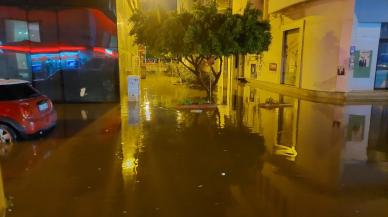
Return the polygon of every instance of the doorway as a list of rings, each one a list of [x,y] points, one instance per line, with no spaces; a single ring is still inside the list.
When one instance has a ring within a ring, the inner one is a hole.
[[[297,77],[297,75],[299,68],[298,62],[300,53],[299,48],[300,48],[299,43],[300,38],[299,35],[300,33],[299,28],[295,28],[297,29],[288,30],[284,32],[283,55],[283,63],[282,70],[281,83],[284,84],[294,86],[296,85]]]
[[[382,39],[380,40],[378,56],[376,73],[375,80],[375,89],[388,89],[388,39]]]

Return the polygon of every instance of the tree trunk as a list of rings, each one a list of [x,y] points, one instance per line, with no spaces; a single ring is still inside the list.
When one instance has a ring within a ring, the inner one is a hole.
[[[222,74],[223,59],[222,57],[218,57],[215,59],[219,59],[219,68],[218,72],[215,70],[213,65],[211,66],[211,70],[213,74],[214,78],[214,80],[215,81],[211,82],[211,86],[212,90],[210,94],[213,95],[214,89],[215,89]],[[214,100],[212,95],[212,98],[210,99]]]
[[[199,84],[206,92],[207,96],[206,95],[207,99],[211,102],[215,102],[214,101],[213,93],[216,88],[217,84],[222,73],[222,69],[223,61],[222,57],[216,57],[215,61],[216,60],[219,59],[219,70],[217,71],[215,70],[213,65],[210,65],[212,76],[213,74],[214,80],[213,80],[211,75],[209,75],[209,81],[204,80],[203,76],[201,75],[204,73],[201,69],[202,64],[204,59],[207,59],[204,57],[195,58],[191,56],[192,57],[185,58],[187,62],[188,63],[185,62],[181,59],[179,60],[181,64],[195,75]]]

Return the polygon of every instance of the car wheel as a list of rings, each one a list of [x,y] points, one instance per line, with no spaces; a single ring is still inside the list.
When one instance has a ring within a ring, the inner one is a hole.
[[[0,123],[0,143],[13,143],[16,138],[16,134],[13,129],[5,125],[1,125]]]
[[[0,156],[4,156],[5,155],[11,151],[16,138],[16,134],[13,129],[5,125],[1,125],[0,123]]]

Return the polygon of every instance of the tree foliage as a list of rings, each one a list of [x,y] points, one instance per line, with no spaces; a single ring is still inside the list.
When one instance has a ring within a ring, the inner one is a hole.
[[[259,54],[267,50],[271,41],[270,24],[266,21],[261,20],[261,11],[252,8],[248,5],[243,14],[233,14],[231,10],[221,13],[217,10],[216,3],[206,5],[197,5],[192,12],[186,11],[178,14],[174,12],[168,12],[161,10],[149,11],[145,12],[138,10],[131,18],[133,25],[132,31],[129,33],[135,37],[137,43],[147,47],[152,53],[164,56],[176,57],[188,70],[195,74],[200,85],[207,91],[208,95],[212,94],[211,87],[215,87],[220,77],[223,63],[223,57],[227,57],[232,55]]]

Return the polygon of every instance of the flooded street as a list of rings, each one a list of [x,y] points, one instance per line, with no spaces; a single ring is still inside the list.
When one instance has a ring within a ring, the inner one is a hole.
[[[21,217],[69,217],[114,217],[118,216],[147,217],[157,216],[164,217],[319,217],[388,217],[388,105],[340,105],[316,103],[273,93],[249,85],[239,86],[229,96],[219,96],[219,109],[197,110],[177,110],[176,105],[186,98],[203,96],[202,92],[186,88],[165,76],[149,75],[142,82],[142,97],[140,103],[129,103],[128,115],[121,115],[119,104],[66,104],[57,105],[59,120],[57,128],[46,137],[23,141],[11,147],[2,148],[2,176],[7,205],[6,216]],[[277,102],[275,106],[268,106],[268,102]]]

